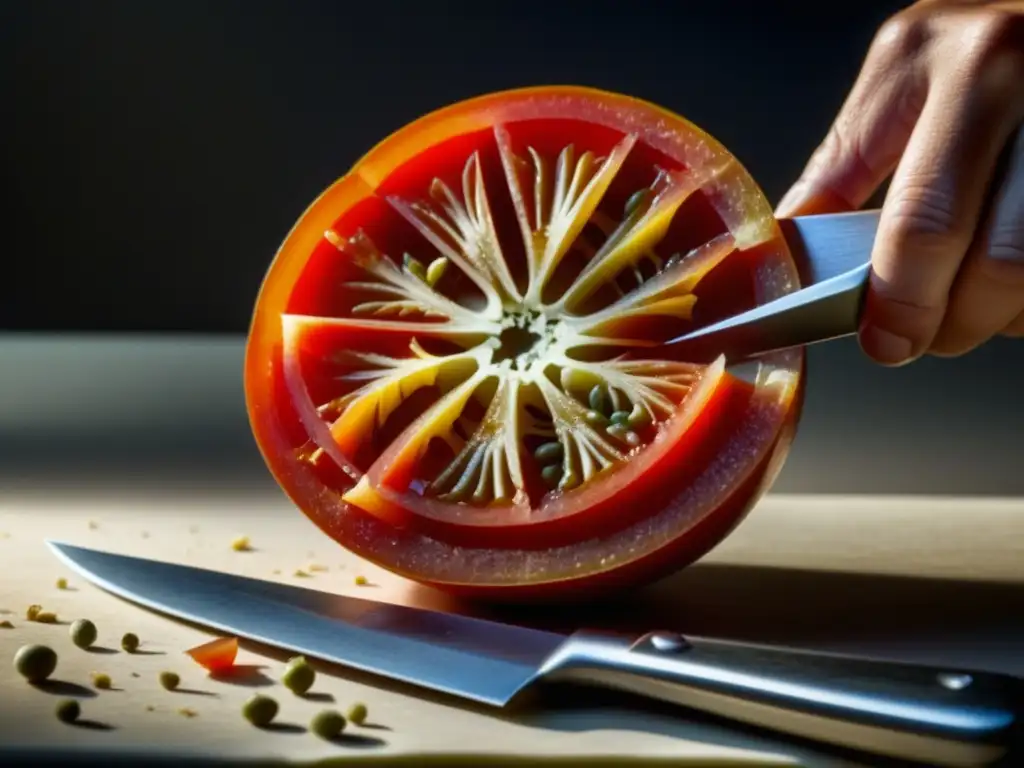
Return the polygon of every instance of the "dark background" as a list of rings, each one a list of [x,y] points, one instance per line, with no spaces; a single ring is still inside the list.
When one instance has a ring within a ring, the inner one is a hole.
[[[0,468],[29,483],[60,461],[64,475],[96,476],[96,467],[112,468],[123,478],[155,471],[171,483],[233,477],[265,487],[270,483],[252,444],[241,398],[241,349],[256,290],[277,246],[306,205],[376,142],[412,119],[448,103],[493,90],[546,83],[584,84],[633,94],[680,112],[717,137],[739,157],[773,201],[778,200],[821,138],[850,86],[876,27],[904,2],[685,2],[681,0],[490,2],[146,1],[7,0],[0,4],[0,93],[5,235],[0,257],[0,331],[80,332],[63,340],[0,332]],[[811,377],[801,434],[776,489],[788,491],[1024,494],[1024,368],[1020,343],[996,341],[958,360],[927,360],[894,371],[867,362],[851,339],[811,349]],[[84,337],[81,332],[159,332],[168,339]]]
[[[21,273],[0,304],[0,328],[244,332],[259,281],[280,241],[308,203],[374,144],[415,117],[455,101],[493,90],[547,83],[583,84],[630,93],[676,110],[715,135],[741,159],[774,202],[794,179],[844,97],[874,30],[901,3],[687,2],[683,0],[460,2],[210,0],[206,2],[6,0],[2,7],[6,127],[3,170],[17,247],[3,259]]]

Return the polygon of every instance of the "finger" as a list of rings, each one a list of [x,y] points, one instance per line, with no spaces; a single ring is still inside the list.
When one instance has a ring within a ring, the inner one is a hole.
[[[893,177],[882,211],[872,257],[872,271],[859,338],[864,352],[881,364],[900,365],[917,358],[930,347],[945,313],[951,287],[974,236],[997,159],[1015,125],[1008,122],[1004,90],[997,93],[967,70],[949,72],[932,85],[921,115]]]
[[[1024,309],[1024,129],[1020,129],[1009,149],[1004,179],[993,200],[992,207],[984,228],[974,242],[953,286],[946,314],[930,350],[934,355],[949,356],[964,354],[1007,328]]]
[[[1011,338],[1024,338],[1024,312],[1022,312],[1004,328],[1000,335]]]
[[[800,177],[779,203],[776,215],[782,217],[858,209],[891,173],[912,131],[924,103],[925,81],[916,57],[923,43],[923,32],[920,26],[899,15],[883,26],[870,47],[858,77],[823,141],[812,155]]]

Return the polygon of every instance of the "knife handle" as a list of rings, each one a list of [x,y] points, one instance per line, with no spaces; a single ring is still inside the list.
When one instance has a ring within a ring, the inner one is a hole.
[[[681,705],[777,731],[868,752],[944,766],[986,765],[1005,758],[1014,738],[1020,738],[1024,685],[1020,679],[996,673],[960,670],[686,637],[670,632],[652,632],[640,637],[586,631],[574,634],[548,660],[540,672],[541,680],[601,685]]]

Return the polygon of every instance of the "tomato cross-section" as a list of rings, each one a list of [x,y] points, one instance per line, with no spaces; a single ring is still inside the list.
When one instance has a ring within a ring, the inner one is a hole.
[[[455,592],[498,599],[539,599],[640,584],[687,565],[718,544],[770,486],[788,452],[803,401],[803,351],[778,352],[743,370],[723,359],[697,362],[672,358],[658,343],[734,311],[774,299],[799,287],[798,274],[766,198],[738,161],[714,139],[678,115],[633,98],[580,87],[540,87],[481,96],[425,116],[386,139],[322,194],[299,219],[273,261],[258,298],[247,346],[245,385],[250,422],[264,459],[286,493],[323,531],[349,550],[400,575]]]

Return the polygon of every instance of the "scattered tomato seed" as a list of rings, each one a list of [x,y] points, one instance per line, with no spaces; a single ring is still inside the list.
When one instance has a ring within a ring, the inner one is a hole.
[[[301,569],[296,569],[294,573],[295,578],[296,577],[309,577],[310,574],[309,574]]]
[[[66,579],[62,577],[57,579],[56,583],[56,587],[61,590],[67,589],[68,583]]]
[[[98,689],[106,690],[112,688],[112,681],[109,675],[102,673],[97,673],[93,672],[92,677],[93,685]]]
[[[36,644],[24,646],[17,651],[14,658],[14,666],[17,672],[30,683],[37,683],[46,680],[55,671],[57,664],[57,656],[54,650],[47,646]]]
[[[315,681],[316,673],[303,657],[299,657],[290,661],[286,667],[281,679],[282,684],[296,695],[303,695],[311,688]]]
[[[41,611],[35,615],[35,621],[39,623],[46,623],[51,624],[56,623],[57,619],[56,613],[51,611]]]
[[[345,729],[346,721],[344,717],[337,711],[328,709],[317,713],[312,719],[310,725],[310,731],[319,737],[326,740],[331,740],[335,738]]]
[[[90,620],[84,619],[78,619],[70,626],[69,633],[73,643],[79,648],[86,649],[92,646],[96,641],[98,634],[96,626]]]
[[[196,717],[198,713],[190,708],[184,707],[177,709],[178,713],[185,717],[190,718]]]
[[[140,642],[137,635],[129,632],[123,635],[121,642],[121,646],[123,650],[129,653],[133,653],[138,649]]]
[[[251,548],[250,540],[248,536],[240,536],[232,541],[232,549],[236,551],[249,551]]]
[[[265,728],[272,722],[278,713],[279,706],[275,699],[257,692],[244,702],[242,709],[242,716],[256,727]]]
[[[354,703],[349,709],[347,713],[347,719],[358,725],[363,724],[366,720],[368,712],[366,705],[362,703]]]
[[[180,682],[180,676],[176,673],[169,671],[162,671],[159,676],[159,681],[162,687],[168,690],[176,690]]]
[[[27,607],[26,614],[26,619],[30,621],[34,621],[41,610],[42,612],[42,606],[37,604],[33,604]]]
[[[319,564],[312,564],[307,567],[310,572],[325,572],[329,569],[327,566]]]
[[[11,629],[15,627],[9,620],[3,619],[5,620],[0,620],[0,628],[7,629]]]
[[[55,713],[58,720],[65,723],[73,723],[79,718],[81,709],[78,701],[74,699],[65,699],[58,703],[55,708]]]
[[[368,581],[366,577],[362,575],[357,575],[354,580],[354,583],[359,586],[364,586],[368,584]]]

